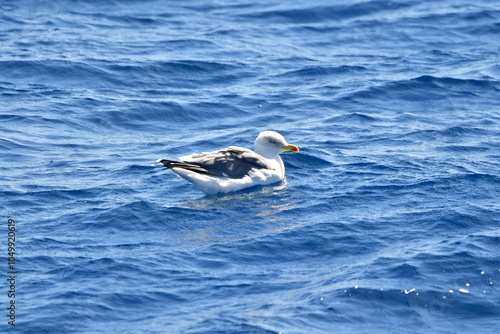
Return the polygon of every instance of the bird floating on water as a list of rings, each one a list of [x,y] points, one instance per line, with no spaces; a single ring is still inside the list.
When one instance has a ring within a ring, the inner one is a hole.
[[[293,144],[288,144],[283,136],[277,132],[268,130],[260,133],[254,143],[254,151],[243,147],[233,146],[210,152],[196,153],[181,157],[177,161],[162,159],[157,160],[165,167],[171,169],[177,174],[191,183],[198,189],[208,194],[225,193],[237,191],[257,185],[267,185],[281,181],[285,176],[285,169],[283,161],[279,154],[285,151],[299,152],[299,148]]]

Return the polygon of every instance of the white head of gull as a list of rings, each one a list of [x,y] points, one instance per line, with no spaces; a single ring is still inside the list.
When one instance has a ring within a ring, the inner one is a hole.
[[[267,130],[269,131],[264,131],[259,134],[254,143],[254,151],[259,154],[267,158],[274,158],[282,152],[286,150],[298,151],[298,148],[294,145],[289,145],[283,136],[277,132]]]
[[[254,142],[254,151],[236,146],[232,146],[216,151],[197,154],[196,153],[181,157],[176,161],[161,159],[157,161],[164,166],[171,169],[178,175],[192,183],[198,189],[209,194],[233,192],[258,185],[266,185],[281,181],[285,176],[285,170],[283,162],[279,154],[285,151],[299,152],[298,147],[287,143],[284,137],[277,132],[268,130],[260,133]]]

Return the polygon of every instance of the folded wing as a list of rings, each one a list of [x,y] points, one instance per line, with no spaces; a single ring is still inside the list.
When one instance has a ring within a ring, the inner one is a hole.
[[[189,170],[198,173],[213,176],[235,178],[242,178],[247,175],[251,169],[271,169],[271,167],[265,158],[251,150],[244,148],[235,146],[231,146],[217,151],[194,154],[181,158],[182,161],[162,160],[158,161],[168,168],[179,168]]]

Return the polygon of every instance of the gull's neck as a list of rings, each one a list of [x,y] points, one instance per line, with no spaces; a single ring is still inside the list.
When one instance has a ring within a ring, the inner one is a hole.
[[[273,161],[272,162],[271,164],[275,170],[279,170],[281,175],[282,180],[284,178],[285,170],[284,163],[279,153],[271,152],[273,151],[270,152],[266,150],[260,150],[256,149],[255,152],[268,159]]]
[[[276,160],[280,160],[281,158],[280,159],[279,153],[276,153],[263,150],[255,150],[255,152],[266,158]]]

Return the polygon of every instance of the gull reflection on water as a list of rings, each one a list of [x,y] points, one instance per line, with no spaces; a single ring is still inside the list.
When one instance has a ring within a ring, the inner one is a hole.
[[[231,210],[241,208],[250,209],[248,208],[258,209],[265,212],[257,215],[262,215],[268,213],[278,212],[291,207],[290,201],[287,201],[288,197],[287,181],[284,181],[275,186],[254,187],[247,190],[233,193],[214,195],[208,195],[196,200],[185,201],[183,206],[194,209],[211,209]]]
[[[178,206],[197,211],[197,217],[190,223],[191,227],[185,241],[192,243],[210,244],[248,238],[278,232],[299,226],[295,220],[291,218],[289,212],[296,208],[286,180],[275,186],[268,186],[250,189],[242,192],[206,196],[195,200],[181,201]]]

